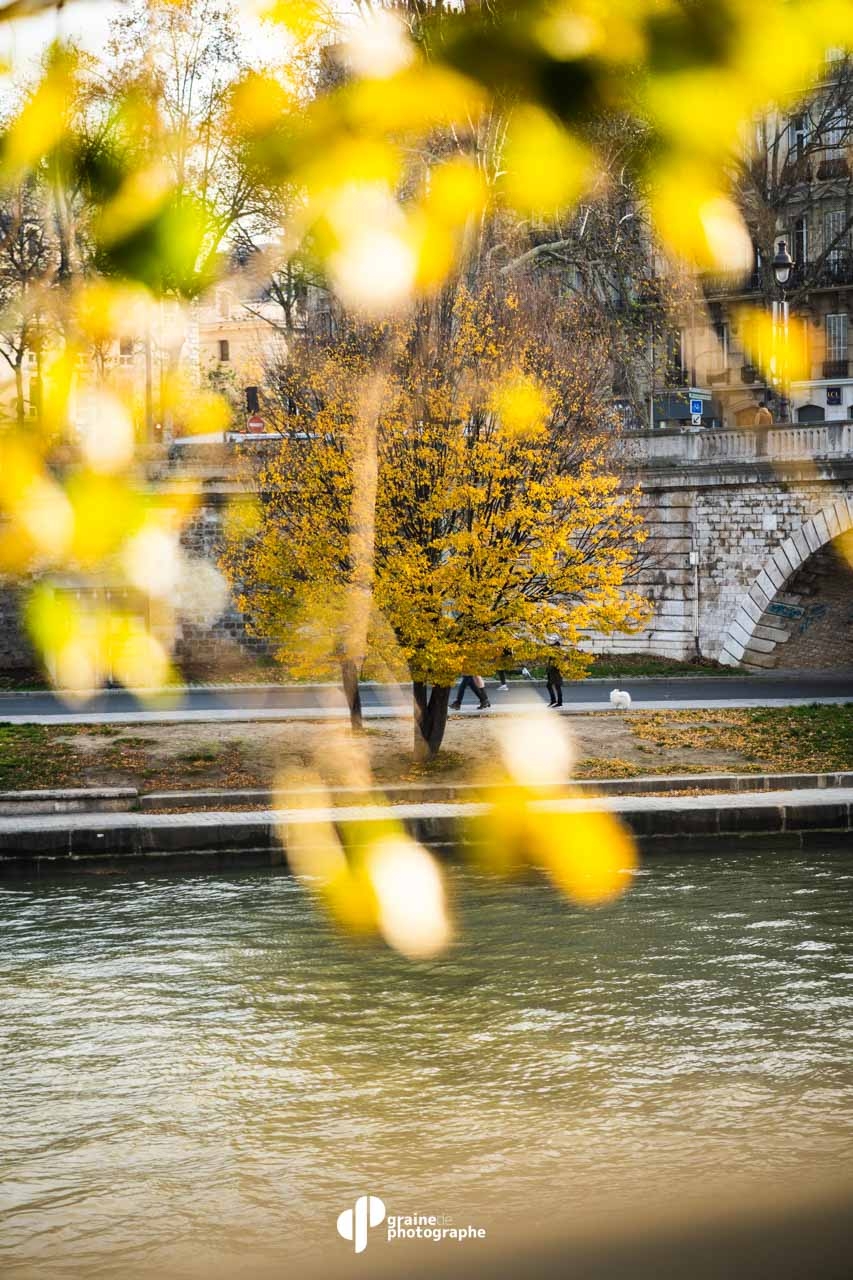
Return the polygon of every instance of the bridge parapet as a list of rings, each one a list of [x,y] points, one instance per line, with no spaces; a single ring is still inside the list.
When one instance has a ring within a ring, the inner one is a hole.
[[[706,430],[686,431],[659,430],[626,434],[619,443],[619,455],[631,469],[654,469],[763,461],[790,461],[853,458],[853,422],[839,422],[766,428],[743,428],[715,431]]]

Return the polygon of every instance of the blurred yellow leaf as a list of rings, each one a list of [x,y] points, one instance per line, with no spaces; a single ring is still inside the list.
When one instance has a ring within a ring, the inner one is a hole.
[[[388,9],[362,11],[359,15],[360,21],[356,22],[348,33],[343,50],[344,60],[351,71],[362,77],[386,79],[405,69],[415,59],[415,49],[402,18]]]
[[[142,287],[129,283],[94,278],[80,284],[73,299],[75,319],[82,333],[94,343],[105,344],[129,333],[142,333],[157,320],[155,305],[149,293]]]
[[[161,159],[156,159],[143,167],[131,171],[122,184],[117,194],[101,210],[97,224],[97,235],[102,244],[109,245],[125,238],[152,219],[165,205],[173,189],[173,183],[167,164]]]
[[[133,460],[135,440],[134,426],[129,410],[119,396],[103,388],[99,388],[90,394],[87,406],[87,415],[79,430],[80,448],[85,463],[95,472],[110,473],[126,469]]]
[[[785,325],[780,316],[775,318],[765,310],[753,307],[741,307],[735,311],[735,323],[740,342],[754,364],[759,366],[766,377],[786,388],[792,381],[806,380],[811,374],[811,364],[809,356],[809,330],[807,321],[793,316]]]
[[[374,136],[381,131],[396,136],[406,133],[427,134],[433,129],[451,126],[469,128],[489,103],[482,89],[467,77],[437,63],[419,61],[389,79],[369,79],[356,82],[345,89],[339,104],[341,118],[348,127],[356,127]]]
[[[298,40],[303,41],[310,40],[324,30],[330,30],[334,25],[334,19],[331,10],[319,0],[269,0],[261,5],[261,13],[267,19],[282,26]]]
[[[472,160],[462,157],[455,157],[433,167],[428,173],[428,189],[424,202],[424,207],[429,216],[451,227],[463,227],[469,218],[479,216],[487,205],[487,188],[481,171]]]
[[[235,127],[249,134],[261,134],[274,128],[293,107],[293,98],[282,83],[270,75],[250,71],[232,87],[230,98],[230,111]]]
[[[528,374],[515,374],[505,377],[493,390],[489,406],[499,419],[502,428],[509,436],[534,437],[544,429],[553,406],[553,397],[538,379]]]
[[[532,829],[531,860],[545,871],[556,886],[572,900],[583,906],[603,905],[626,891],[632,882],[632,874],[639,862],[634,839],[615,816],[607,812],[585,809],[538,811]]]
[[[136,486],[123,477],[81,469],[70,477],[66,486],[66,492],[74,513],[74,534],[72,544],[67,548],[70,565],[90,570],[113,555],[143,519],[144,501]]]
[[[6,134],[2,151],[2,164],[8,175],[15,175],[34,166],[42,157],[50,153],[64,137],[67,126],[68,99],[70,84],[67,65],[61,62],[50,70],[28,99]]]
[[[124,546],[122,557],[123,567],[129,583],[150,596],[167,597],[172,593],[178,583],[180,572],[180,555],[177,534],[163,527],[156,516],[149,519],[135,535]]]
[[[172,675],[169,657],[162,643],[150,633],[140,619],[128,614],[116,613],[108,618],[108,653],[110,674],[128,688],[145,688],[158,689],[168,684]]]
[[[647,42],[642,20],[650,6],[643,0],[572,0],[552,0],[534,21],[533,31],[543,49],[557,61],[568,61],[593,56],[612,63],[639,63],[647,53]]]
[[[505,201],[520,213],[556,214],[573,205],[591,185],[595,175],[593,155],[585,145],[569,133],[540,107],[527,105],[513,111],[508,125],[500,187]]]
[[[376,899],[379,931],[390,946],[412,959],[428,959],[444,951],[454,936],[442,874],[434,857],[403,832],[381,837],[370,844],[365,856],[365,865]]]
[[[658,168],[652,175],[651,202],[656,228],[669,249],[682,258],[704,268],[744,275],[751,269],[753,262],[752,242],[739,212],[730,197],[713,186],[702,166],[695,158],[684,159],[674,158]]]

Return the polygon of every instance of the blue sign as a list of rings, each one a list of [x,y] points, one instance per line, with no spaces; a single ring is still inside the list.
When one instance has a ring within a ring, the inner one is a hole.
[[[768,607],[767,612],[776,616],[794,620],[803,618],[806,612],[804,608],[794,605],[790,605],[780,602],[773,602]]]
[[[703,408],[703,402],[699,399],[690,399],[690,410],[691,414],[702,414]]]

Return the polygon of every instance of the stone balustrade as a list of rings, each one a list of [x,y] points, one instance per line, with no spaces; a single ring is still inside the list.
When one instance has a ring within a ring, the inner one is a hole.
[[[619,450],[621,456],[629,466],[653,468],[746,463],[756,461],[792,461],[853,458],[853,422],[839,422],[772,427],[768,429],[742,428],[723,430],[661,430],[629,433],[620,441]]]

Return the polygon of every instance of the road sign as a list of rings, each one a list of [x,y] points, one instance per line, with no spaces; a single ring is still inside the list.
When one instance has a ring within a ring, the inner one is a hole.
[[[702,422],[702,416],[701,412],[693,412],[691,415],[691,424],[694,426],[701,426]]]
[[[691,398],[690,403],[690,411],[692,416],[698,415],[701,417],[703,409],[703,403],[701,399],[695,398]]]
[[[250,416],[247,421],[247,431],[250,433],[263,433],[265,429],[264,419],[259,415],[255,414]]]

